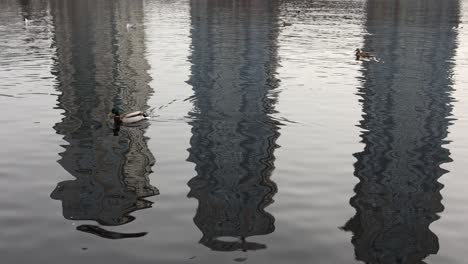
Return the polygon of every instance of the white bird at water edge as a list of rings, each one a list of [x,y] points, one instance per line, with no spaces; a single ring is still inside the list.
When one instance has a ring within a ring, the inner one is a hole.
[[[127,31],[130,29],[134,29],[137,27],[133,24],[127,23],[126,26]]]

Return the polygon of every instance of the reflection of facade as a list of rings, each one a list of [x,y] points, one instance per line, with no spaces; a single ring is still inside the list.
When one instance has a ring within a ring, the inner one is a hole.
[[[103,225],[120,225],[132,220],[131,212],[151,206],[151,202],[142,198],[158,194],[158,190],[149,183],[148,176],[154,163],[154,158],[147,146],[143,127],[123,128],[118,136],[113,136],[108,115],[113,107],[118,107],[126,111],[148,108],[146,101],[152,90],[147,84],[149,77],[146,72],[148,66],[144,57],[144,33],[141,27],[127,31],[126,23],[142,24],[143,1],[116,1],[112,0],[92,1],[55,0],[50,2],[55,32],[54,40],[57,52],[55,72],[61,94],[58,99],[58,105],[65,111],[63,120],[54,127],[68,143],[58,162],[77,179],[60,182],[50,197],[62,201],[64,218],[76,220],[94,220]]]
[[[16,0],[19,5],[21,10],[21,14],[24,20],[25,18],[30,20],[35,19],[40,17],[42,20],[46,15],[47,5],[48,5],[47,1],[41,0]]]
[[[199,203],[194,222],[204,235],[199,242],[214,250],[225,251],[262,249],[265,245],[245,241],[247,237],[268,234],[274,231],[274,217],[263,210],[272,202],[272,198],[276,191],[276,186],[270,179],[273,169],[275,142],[279,135],[277,125],[269,116],[273,111],[275,95],[268,96],[278,84],[274,76],[276,65],[276,11],[275,1],[240,1],[242,2],[197,0],[191,2],[192,32],[192,75],[190,81],[193,87],[195,110],[189,114],[193,117],[191,145],[189,160],[196,165],[197,176],[190,180],[188,184],[191,189],[188,197],[195,197]],[[225,237],[232,237],[228,242]]]
[[[437,236],[429,229],[429,225],[438,218],[437,214],[443,210],[440,191],[443,186],[437,180],[446,172],[439,166],[443,163],[450,162],[449,151],[443,147],[449,124],[449,117],[452,108],[450,94],[451,89],[450,70],[452,66],[450,60],[454,57],[456,33],[450,29],[457,24],[458,1],[368,1],[368,18],[366,26],[370,34],[365,38],[365,49],[375,51],[385,63],[364,62],[363,74],[365,78],[364,87],[360,90],[365,116],[360,125],[365,131],[362,135],[365,146],[364,151],[356,154],[355,174],[361,181],[355,188],[356,195],[351,199],[351,204],[356,210],[356,215],[347,222],[343,229],[354,232],[352,241],[357,259],[367,263],[421,263],[424,258],[431,254],[436,254],[439,248]]]

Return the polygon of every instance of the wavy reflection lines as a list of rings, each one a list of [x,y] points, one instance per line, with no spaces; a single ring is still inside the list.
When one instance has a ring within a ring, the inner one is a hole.
[[[275,183],[269,179],[274,169],[274,150],[278,147],[275,143],[279,135],[277,123],[271,119],[276,98],[275,90],[278,80],[274,77],[277,64],[276,44],[277,32],[277,8],[274,1],[237,2],[227,1],[203,1],[191,1],[192,36],[191,75],[189,82],[193,87],[194,95],[194,110],[189,114],[191,118],[192,134],[189,161],[195,163],[197,176],[191,179],[188,184],[191,190],[187,196],[196,198],[199,202],[194,222],[204,235],[199,242],[216,251],[255,250],[266,248],[266,245],[247,241],[248,236],[265,235],[274,231],[274,217],[265,211],[277,190]]]
[[[159,194],[158,190],[150,184],[148,176],[155,161],[147,145],[147,139],[144,135],[145,127],[123,127],[117,137],[113,135],[108,115],[113,107],[118,107],[125,111],[148,108],[146,101],[152,92],[148,85],[149,77],[146,71],[148,66],[144,56],[144,29],[134,29],[130,34],[126,30],[125,21],[143,21],[141,14],[144,1],[111,1],[103,0],[94,2],[74,1],[51,1],[51,8],[55,28],[54,39],[57,52],[54,70],[58,83],[57,89],[62,93],[58,99],[58,107],[65,110],[63,120],[55,125],[57,133],[63,135],[68,144],[63,146],[65,150],[59,154],[62,158],[57,162],[77,179],[60,182],[52,193],[51,198],[62,201],[63,214],[66,219],[79,220],[93,220],[104,226],[122,225],[135,219],[130,214],[134,211],[150,207],[153,203],[143,198]],[[121,234],[105,230],[101,227],[89,225],[80,225],[77,230],[112,239],[143,236],[145,233]]]
[[[370,34],[365,37],[364,48],[375,52],[384,63],[363,62],[363,86],[359,92],[363,106],[364,115],[360,125],[365,131],[361,135],[365,150],[356,154],[355,174],[360,180],[355,189],[356,194],[349,203],[356,209],[356,215],[347,222],[343,229],[353,232],[352,242],[355,248],[356,258],[366,263],[423,263],[423,259],[432,254],[437,254],[439,247],[438,237],[428,228],[430,224],[439,218],[437,214],[443,211],[442,198],[440,191],[443,186],[437,179],[447,172],[439,166],[451,161],[449,150],[443,147],[446,141],[452,108],[452,82],[451,77],[452,61],[456,48],[456,34],[451,28],[458,25],[459,1],[411,1],[407,2],[393,1],[374,2],[369,0],[367,7],[367,19],[366,28]]]

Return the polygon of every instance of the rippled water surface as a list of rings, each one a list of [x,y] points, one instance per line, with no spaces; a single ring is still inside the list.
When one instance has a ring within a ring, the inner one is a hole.
[[[465,178],[468,155],[468,1],[458,0],[369,1],[361,0],[269,0],[243,1],[219,0],[33,0],[0,0],[0,139],[0,263],[282,263],[467,263],[468,182]],[[142,109],[150,116],[147,121],[115,128],[111,113],[113,107],[124,113]],[[357,48],[372,52],[377,58],[357,61],[353,51]]]

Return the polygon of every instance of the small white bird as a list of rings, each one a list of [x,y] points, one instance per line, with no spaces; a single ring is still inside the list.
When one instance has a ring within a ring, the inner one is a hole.
[[[134,29],[137,27],[133,24],[127,23],[126,26],[127,31],[130,29]]]
[[[25,26],[29,26],[29,25],[31,21],[32,20],[30,20],[26,18],[24,18],[24,22]]]

